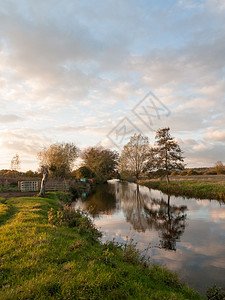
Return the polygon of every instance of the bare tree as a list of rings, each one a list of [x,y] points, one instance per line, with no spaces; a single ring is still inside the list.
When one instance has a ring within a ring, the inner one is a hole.
[[[130,140],[127,145],[125,145],[122,151],[119,161],[119,172],[128,171],[132,174],[138,179],[141,173],[144,172],[146,166],[147,160],[147,155],[149,152],[149,144],[148,137],[145,137],[140,134],[134,134],[130,139]]]
[[[20,159],[18,154],[15,154],[12,159],[11,162],[11,170],[14,171],[19,171],[20,167],[21,164]]]

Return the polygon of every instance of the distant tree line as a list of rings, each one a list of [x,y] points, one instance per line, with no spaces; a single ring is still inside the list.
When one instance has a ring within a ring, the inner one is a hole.
[[[52,144],[48,147],[44,147],[38,154],[38,158],[40,166],[45,166],[48,170],[50,177],[59,179],[72,178],[94,178],[97,182],[101,183],[113,178],[117,178],[134,181],[140,178],[163,177],[167,179],[168,185],[170,182],[169,176],[183,175],[181,176],[225,174],[225,168],[221,161],[217,161],[213,168],[189,169],[184,169],[184,159],[183,152],[180,147],[177,140],[171,136],[169,127],[165,128],[159,129],[156,132],[154,145],[150,145],[148,137],[138,134],[134,134],[123,148],[120,155],[117,151],[104,148],[100,146],[88,147],[82,151],[73,143],[58,143]],[[18,153],[11,159],[11,170],[0,170],[0,175],[14,178],[22,176],[32,178],[41,176],[41,168],[38,173],[31,170],[24,172],[19,171],[21,163]],[[81,166],[74,170],[74,164],[79,156],[82,160]]]
[[[183,153],[175,139],[170,134],[170,128],[164,128],[158,130],[156,133],[156,142],[154,146],[150,146],[148,138],[139,134],[135,134],[131,137],[129,142],[125,145],[121,153],[121,155],[116,151],[108,149],[98,146],[85,148],[82,152],[72,143],[58,143],[50,145],[48,148],[44,148],[38,155],[40,166],[43,165],[47,167],[52,177],[61,178],[67,178],[72,175],[78,178],[94,178],[98,182],[105,182],[112,178],[118,178],[127,179],[132,177],[136,180],[142,176],[147,175],[152,172],[160,172],[161,176],[166,176],[168,182],[169,184],[169,174],[174,170],[179,170],[184,168],[183,159]],[[81,167],[74,171],[72,171],[74,163],[78,156],[81,156],[83,162]]]

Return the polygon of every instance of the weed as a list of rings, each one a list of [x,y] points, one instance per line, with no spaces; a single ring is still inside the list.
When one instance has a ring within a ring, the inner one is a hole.
[[[212,287],[208,289],[206,295],[207,295],[207,299],[212,300],[224,300],[225,298],[225,288],[219,287],[218,287],[215,285],[212,286]]]
[[[48,215],[48,220],[51,225],[60,226],[64,225],[73,228],[71,227],[76,227],[79,234],[85,234],[90,237],[93,241],[97,241],[102,235],[100,231],[98,231],[91,220],[86,214],[79,210],[75,210],[75,209],[67,205],[66,205],[62,207],[64,208],[63,209],[59,209],[56,211],[52,208],[49,210]]]

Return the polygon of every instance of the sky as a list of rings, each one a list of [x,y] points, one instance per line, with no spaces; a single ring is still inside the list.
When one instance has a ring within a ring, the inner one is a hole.
[[[224,114],[225,96],[225,0],[195,0],[158,0],[100,0],[96,1],[54,0],[22,0],[18,1],[0,0],[0,169],[9,169],[12,157],[17,153],[20,157],[22,170],[36,170],[38,166],[37,152],[55,142],[71,142],[76,144],[81,150],[88,146],[100,145],[120,151],[122,147],[135,132],[148,136],[150,143],[154,143],[155,130],[170,126],[171,135],[175,137],[183,151],[187,167],[197,167],[212,166],[219,160],[225,163],[225,118]]]

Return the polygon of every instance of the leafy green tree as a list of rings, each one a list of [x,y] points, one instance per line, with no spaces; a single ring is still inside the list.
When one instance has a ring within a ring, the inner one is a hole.
[[[56,143],[51,145],[47,148],[45,148],[40,152],[38,154],[38,158],[40,162],[40,166],[45,166],[50,172],[54,177],[61,178],[65,178],[71,175],[72,168],[75,161],[78,156],[78,152],[79,152],[78,148],[72,143]]]
[[[113,151],[109,149],[106,149],[102,147],[96,147],[90,147],[84,150],[81,156],[84,162],[84,165],[90,169],[94,174],[95,177],[98,182],[104,182],[110,179],[115,175],[118,162],[118,157],[119,155],[117,151]]]
[[[149,169],[155,169],[162,170],[167,179],[167,183],[170,184],[169,175],[171,171],[178,170],[183,170],[184,168],[184,162],[183,164],[184,159],[182,150],[181,150],[179,145],[175,140],[170,134],[170,128],[168,127],[169,128],[164,128],[156,130],[156,137],[155,135],[156,142],[154,147],[150,150],[149,155],[148,165]]]
[[[74,171],[72,172],[75,174],[76,178],[92,178],[94,174],[93,173],[90,168],[89,168],[86,166],[81,166],[81,167]]]
[[[130,140],[127,145],[125,145],[122,151],[121,155],[119,159],[119,170],[121,174],[125,172],[126,171],[133,175],[137,180],[140,176],[142,172],[143,173],[145,170],[148,159],[147,155],[149,152],[149,144],[148,137],[145,137],[140,134],[134,134],[130,139]]]

